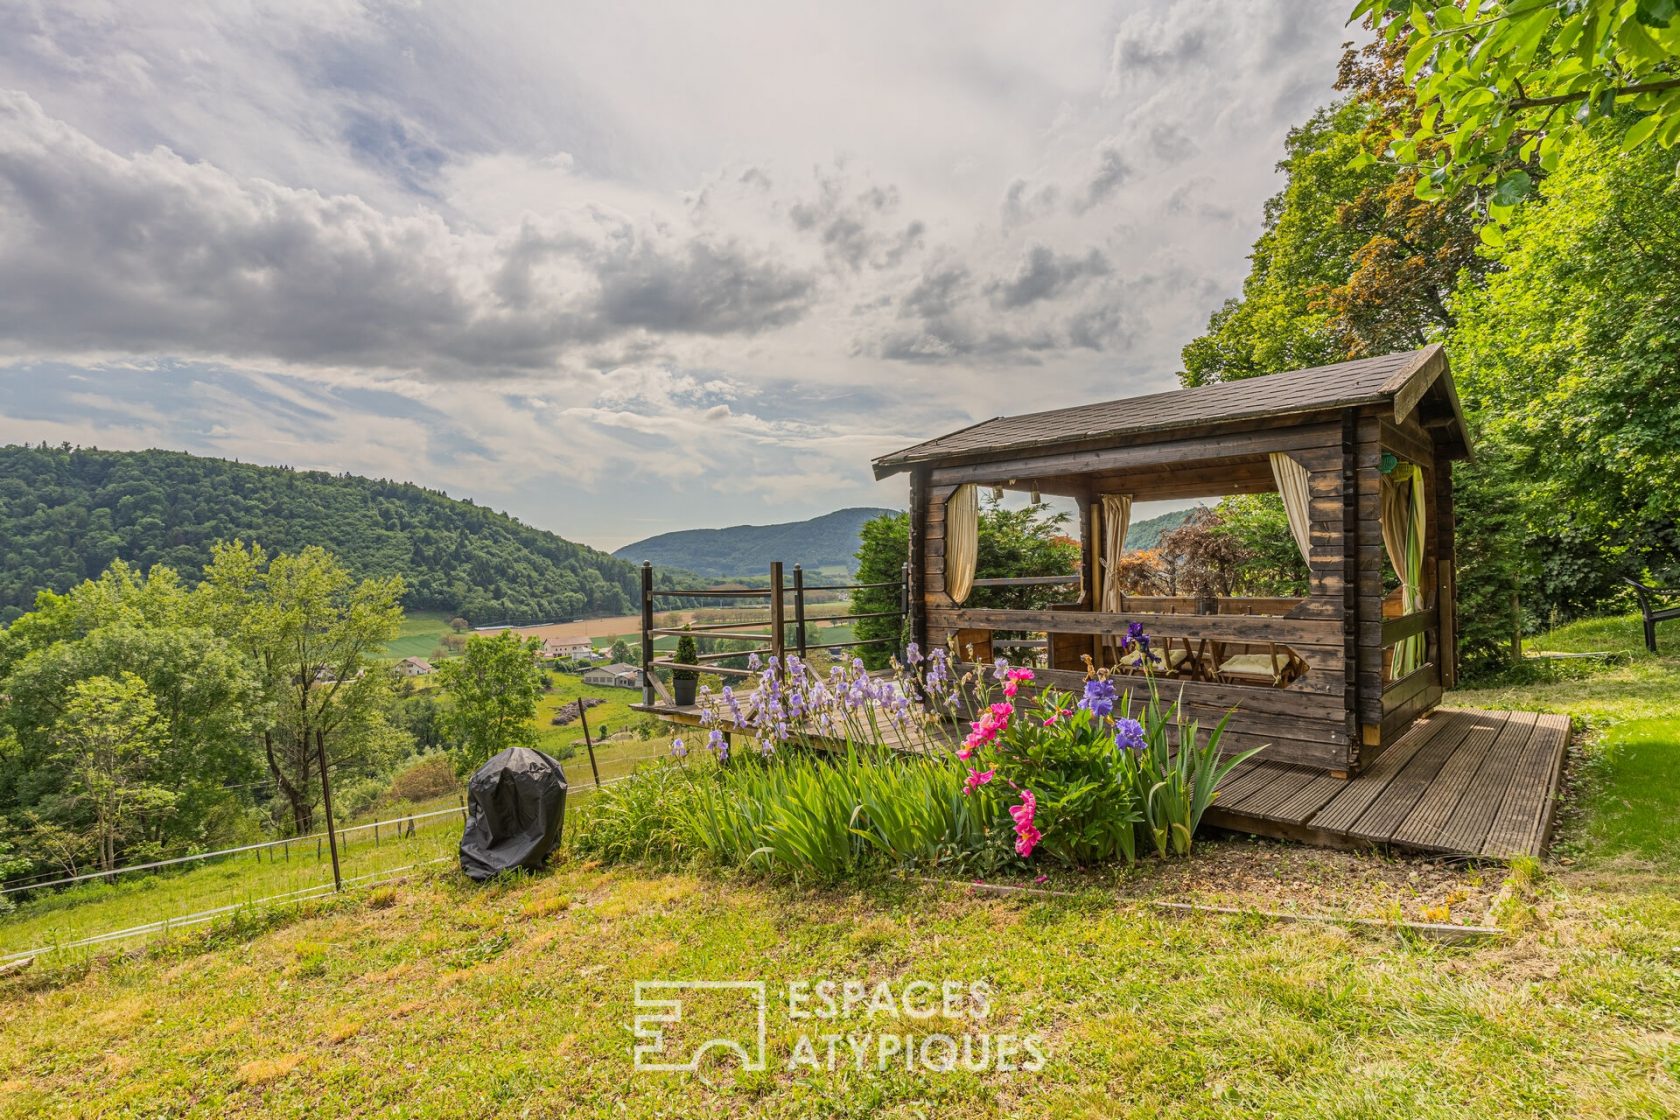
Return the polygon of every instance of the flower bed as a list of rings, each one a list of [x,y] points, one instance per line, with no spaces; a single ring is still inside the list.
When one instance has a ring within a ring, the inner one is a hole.
[[[870,869],[954,865],[978,871],[1052,863],[1074,867],[1187,853],[1218,782],[1242,757],[1219,759],[1222,724],[1206,733],[1163,704],[1150,676],[1120,680],[1094,670],[1077,696],[1049,688],[1033,695],[1034,671],[1002,660],[958,675],[944,649],[925,657],[912,645],[892,676],[871,676],[859,660],[821,672],[792,655],[780,666],[758,666],[757,688],[743,695],[728,688],[701,696],[705,741],[672,740],[672,759],[594,797],[577,834],[580,848],[607,858],[707,859],[723,865],[838,879]],[[971,717],[966,738],[953,743],[952,721],[964,712]],[[1134,679],[1147,690],[1140,699],[1121,685]],[[1147,640],[1139,633],[1129,637],[1147,655]]]

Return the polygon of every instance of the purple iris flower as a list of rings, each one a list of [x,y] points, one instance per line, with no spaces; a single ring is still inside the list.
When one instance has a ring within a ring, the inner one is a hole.
[[[1128,718],[1121,718],[1115,721],[1114,740],[1118,748],[1130,750],[1143,750],[1146,744],[1144,728],[1139,721]]]
[[[1112,712],[1116,696],[1116,688],[1112,681],[1104,678],[1095,678],[1086,682],[1083,697],[1077,706],[1090,712],[1098,718],[1106,717]]]

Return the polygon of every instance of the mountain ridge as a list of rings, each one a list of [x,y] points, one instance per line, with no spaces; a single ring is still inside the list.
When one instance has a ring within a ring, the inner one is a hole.
[[[106,451],[95,448],[0,445],[0,624],[30,609],[39,590],[63,591],[120,559],[147,569],[160,562],[195,575],[216,541],[239,538],[288,553],[316,543],[331,550],[358,577],[402,574],[408,584],[405,607],[459,613],[476,624],[541,622],[629,613],[636,605],[639,587],[633,565],[486,507],[411,483],[287,467],[269,467],[176,451]]]
[[[849,572],[854,567],[859,531],[865,522],[879,516],[896,514],[900,511],[879,507],[848,507],[805,520],[761,525],[746,524],[722,527],[679,530],[652,536],[614,550],[612,556],[637,564],[649,560],[657,567],[676,567],[713,579],[732,579],[764,575],[773,559],[811,569],[843,567]]]

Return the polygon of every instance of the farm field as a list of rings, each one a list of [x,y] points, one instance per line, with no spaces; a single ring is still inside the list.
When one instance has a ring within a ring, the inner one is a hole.
[[[397,660],[409,657],[431,658],[438,644],[445,635],[452,632],[449,624],[452,616],[444,612],[407,611],[404,615],[402,625],[397,637],[387,645],[385,655],[388,659]]]

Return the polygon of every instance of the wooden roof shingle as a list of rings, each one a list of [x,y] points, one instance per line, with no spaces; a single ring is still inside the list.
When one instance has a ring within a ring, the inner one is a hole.
[[[873,466],[878,479],[922,463],[963,459],[1211,424],[1275,417],[1393,401],[1398,418],[1409,414],[1436,383],[1454,413],[1464,450],[1468,454],[1468,436],[1439,343],[1421,349],[1210,385],[1009,417],[997,417],[876,459]]]

